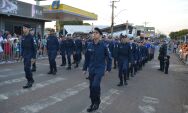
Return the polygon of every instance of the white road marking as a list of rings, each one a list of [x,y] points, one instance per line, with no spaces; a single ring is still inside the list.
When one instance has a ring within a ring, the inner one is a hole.
[[[145,97],[141,100],[144,102],[150,104],[158,104],[159,102],[160,101],[156,98],[144,96]]]
[[[139,108],[142,112],[143,113],[155,113],[156,111],[154,107],[150,105],[146,105],[144,106],[139,106]]]
[[[1,72],[13,71],[11,70],[13,69],[1,69],[0,73]]]
[[[156,112],[155,107],[152,107],[154,106],[150,104],[159,104],[159,99],[151,97],[145,96],[144,96],[142,100],[145,105],[140,106],[140,104],[138,108],[140,109],[142,113],[155,113]]]
[[[46,81],[39,83],[38,82],[35,86],[35,83],[31,89],[24,89],[16,90],[4,93],[5,94],[0,94],[0,101],[6,100],[10,97],[14,96],[18,96],[27,92],[36,90],[40,88],[42,88],[49,85],[54,84],[54,83],[59,82],[63,80],[65,80],[65,78],[62,78],[59,77]]]
[[[21,82],[26,80],[26,78],[25,77],[22,77],[14,79],[1,82],[0,81],[0,86],[7,85],[9,85],[15,83]],[[39,74],[33,77],[38,77],[45,76],[45,74]]]
[[[16,75],[23,74],[26,72],[22,71],[17,73],[12,73],[4,75],[5,74],[1,75],[0,74],[0,78],[3,78]]]
[[[43,63],[36,63],[36,65],[40,65],[49,66],[49,64]]]
[[[47,98],[40,100],[37,102],[30,105],[27,105],[19,109],[21,110],[14,112],[15,113],[37,113],[44,109],[57,103],[60,102],[64,101],[67,98],[73,96],[77,94],[88,87],[89,84],[85,82],[84,82],[82,83],[81,83],[71,88],[67,89],[64,91],[53,95],[48,97],[49,98]]]
[[[106,92],[104,96],[102,96],[100,107],[97,111],[93,111],[96,113],[104,113],[102,111],[106,109],[109,105],[111,105],[113,101],[117,98],[117,95],[119,95],[121,91],[114,89],[110,89],[107,93]],[[81,113],[87,113],[87,111],[86,111],[89,106],[88,105],[85,109],[80,112]]]
[[[188,113],[188,105],[183,105],[183,113]]]

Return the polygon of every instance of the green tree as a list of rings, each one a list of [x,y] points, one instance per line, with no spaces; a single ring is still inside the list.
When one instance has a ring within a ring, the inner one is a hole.
[[[167,36],[164,34],[159,34],[161,35],[157,38],[161,39],[165,39]]]
[[[91,24],[87,23],[83,23],[83,25],[88,25],[89,26]]]
[[[188,29],[184,29],[179,31],[173,32],[172,32],[168,35],[172,38],[170,39],[178,39],[187,34],[188,34]]]

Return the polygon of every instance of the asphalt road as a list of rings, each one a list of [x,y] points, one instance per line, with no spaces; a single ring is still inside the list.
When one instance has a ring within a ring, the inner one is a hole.
[[[60,57],[55,60],[57,61],[58,69],[57,75],[48,75],[49,67],[47,60],[37,60],[37,72],[33,73],[35,81],[34,86],[30,89],[22,89],[22,86],[25,85],[26,81],[24,77],[23,65],[22,63],[6,64],[0,64],[0,113],[86,113],[86,109],[90,104],[88,82],[85,78],[87,76],[82,74],[82,66],[76,69],[72,68],[72,70],[68,71],[63,67],[59,66],[61,62]],[[142,71],[139,71],[135,77],[131,78],[128,82],[128,86],[118,87],[116,86],[119,81],[118,78],[118,74],[117,70],[112,70],[109,74],[104,76],[101,86],[102,91],[101,96],[102,101],[99,110],[94,113],[188,113],[188,67],[182,64],[176,56],[175,54],[171,54],[171,62],[169,70],[169,74],[167,75],[157,70],[159,68],[159,64],[157,59],[152,60],[146,64]]]

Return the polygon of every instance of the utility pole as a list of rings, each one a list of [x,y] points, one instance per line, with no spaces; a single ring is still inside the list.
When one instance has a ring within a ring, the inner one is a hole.
[[[112,1],[112,14],[111,21],[112,19],[111,26],[111,36],[113,39],[113,32],[114,20],[114,10],[115,6],[114,3],[116,2],[120,2],[120,0],[118,1]]]
[[[127,19],[126,24],[126,34],[128,37],[128,28],[129,24]]]
[[[146,25],[150,22],[146,22],[145,20],[144,25],[144,35],[147,35],[145,34],[146,32]]]

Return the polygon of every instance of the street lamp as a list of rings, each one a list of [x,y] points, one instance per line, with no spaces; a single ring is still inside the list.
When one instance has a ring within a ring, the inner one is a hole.
[[[121,13],[126,10],[128,9],[124,9],[120,11],[119,11],[117,15],[114,16],[114,19]]]

